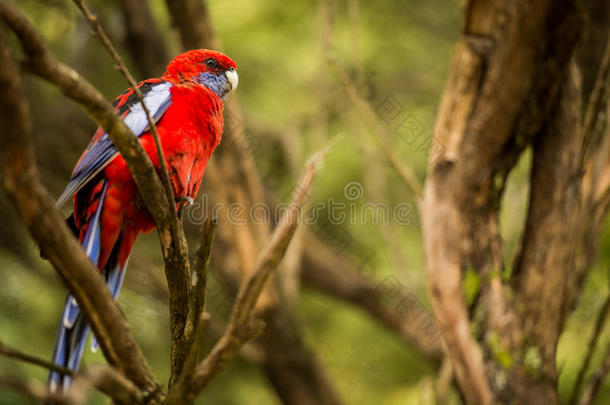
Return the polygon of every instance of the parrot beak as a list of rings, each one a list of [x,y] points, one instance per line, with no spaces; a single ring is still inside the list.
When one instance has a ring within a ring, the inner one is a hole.
[[[238,84],[238,75],[234,68],[231,68],[225,72],[225,75],[228,81],[231,86],[231,90],[230,88],[229,91],[235,90],[237,88]]]

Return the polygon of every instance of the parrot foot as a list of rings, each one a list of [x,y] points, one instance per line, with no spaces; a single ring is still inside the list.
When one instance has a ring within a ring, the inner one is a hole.
[[[176,203],[179,205],[178,208],[177,215],[180,220],[182,220],[183,216],[184,208],[194,203],[194,199],[192,197],[188,196],[179,196],[175,198]]]
[[[176,203],[185,203],[185,205],[190,205],[194,203],[194,199],[192,197],[188,196],[179,196],[175,198]]]

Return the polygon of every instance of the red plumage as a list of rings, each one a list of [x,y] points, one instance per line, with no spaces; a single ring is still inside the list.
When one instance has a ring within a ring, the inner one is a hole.
[[[208,160],[221,139],[223,124],[223,101],[220,96],[204,85],[185,79],[195,77],[202,72],[211,70],[202,62],[213,56],[219,64],[219,70],[237,67],[233,61],[219,52],[204,50],[195,50],[179,55],[171,62],[162,78],[173,85],[170,89],[172,103],[157,123],[157,129],[160,138],[175,196],[195,197],[199,189]],[[124,265],[135,239],[140,232],[148,232],[154,228],[154,223],[150,215],[138,197],[137,188],[123,158],[117,155],[103,171],[103,175],[96,183],[82,189],[74,197],[74,218],[82,241],[88,228],[89,221],[95,212],[103,182],[107,180],[106,198],[101,216],[101,249],[98,267],[103,268],[120,235],[122,236],[119,257],[119,264]],[[151,133],[147,131],[140,138],[141,144],[157,169],[159,169],[159,160]],[[117,98],[116,105],[119,109],[134,92],[130,88],[127,92]],[[158,82],[158,78],[146,82]],[[104,132],[98,131],[97,138]]]

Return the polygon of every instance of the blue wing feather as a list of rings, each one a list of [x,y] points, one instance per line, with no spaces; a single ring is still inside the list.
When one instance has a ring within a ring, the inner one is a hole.
[[[55,205],[59,207],[66,203],[79,190],[109,164],[118,153],[108,135],[104,133],[94,144],[89,147],[83,157],[79,160],[69,183]],[[155,122],[159,121],[171,104],[171,82],[159,81],[147,87],[144,96],[144,101]],[[141,103],[136,100],[133,95],[116,105],[117,109],[126,113],[123,119],[128,128],[138,137],[148,130],[148,120]],[[144,86],[141,85],[142,91]]]

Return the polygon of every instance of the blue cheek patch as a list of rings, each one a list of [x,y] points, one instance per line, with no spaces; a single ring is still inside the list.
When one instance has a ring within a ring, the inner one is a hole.
[[[228,86],[228,82],[226,76],[223,74],[216,74],[209,72],[204,72],[198,75],[197,81],[207,87],[215,93],[222,98],[224,95]]]

